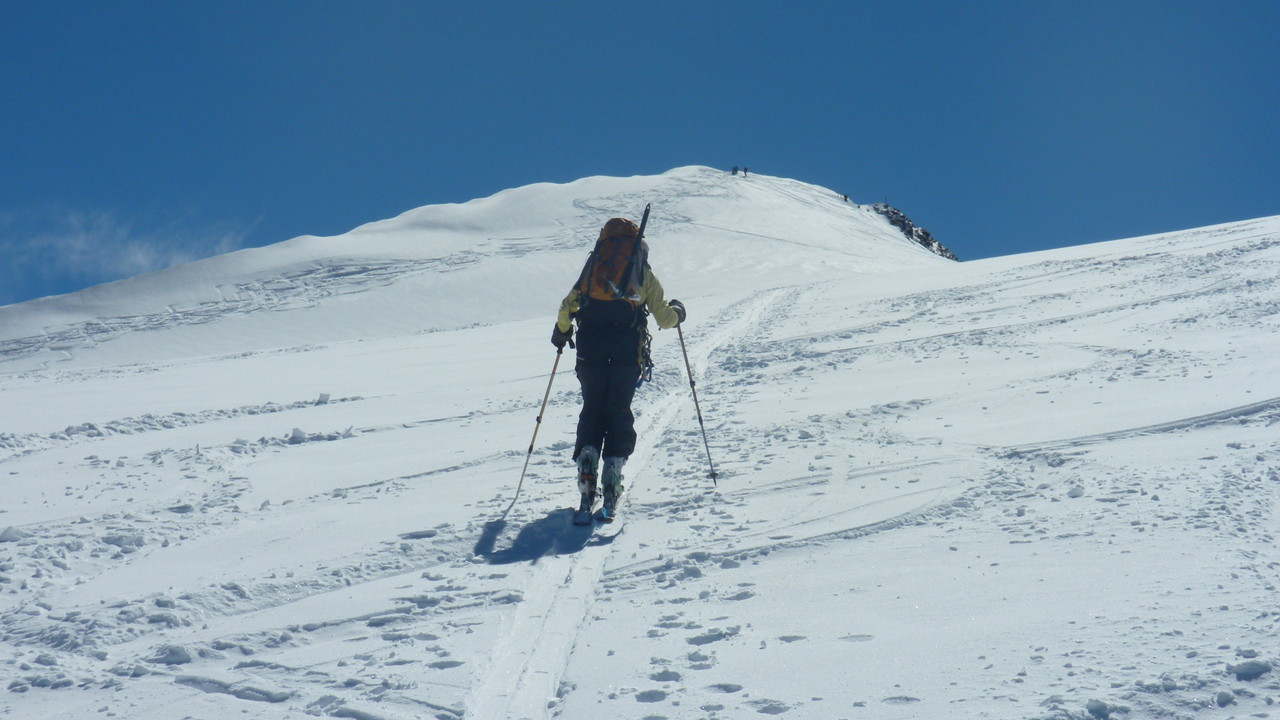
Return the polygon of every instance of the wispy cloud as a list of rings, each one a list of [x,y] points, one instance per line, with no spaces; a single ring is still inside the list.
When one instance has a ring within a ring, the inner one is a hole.
[[[243,248],[252,226],[223,222],[202,222],[191,214],[155,219],[128,218],[112,211],[27,210],[0,214],[0,305],[61,293],[154,271]]]

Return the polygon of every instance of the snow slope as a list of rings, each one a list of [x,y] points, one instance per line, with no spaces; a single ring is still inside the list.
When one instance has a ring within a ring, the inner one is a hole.
[[[850,205],[833,192],[790,180],[763,177],[735,178],[709,168],[687,167],[654,177],[620,178],[594,177],[563,185],[536,184],[462,204],[423,207],[333,238],[302,237],[268,247],[241,251],[72,294],[0,308],[0,362],[6,371],[48,366],[75,367],[86,362],[132,362],[276,348],[281,345],[369,338],[541,318],[557,306],[589,251],[603,221],[616,214],[638,218],[646,202],[655,208],[647,236],[666,280],[686,280],[704,293],[742,286],[769,287],[793,283],[822,272],[862,273],[909,267],[937,259],[898,232],[870,207]],[[199,327],[216,320],[220,327],[215,332]],[[128,343],[115,342],[120,335],[131,335]]]
[[[1280,217],[961,265],[942,260],[907,240],[869,208],[844,204],[834,192],[790,180],[683,167],[658,177],[602,178],[521,188],[461,205],[427,207],[332,238],[300,238],[78,293],[0,309],[0,666],[7,671],[0,712],[20,718],[745,718],[903,718],[1266,717],[1278,696],[1275,536],[1280,479],[1280,381],[1272,369],[1280,342]],[[691,311],[684,332],[720,481],[712,485],[675,333],[655,333],[656,379],[636,396],[639,447],[628,465],[621,520],[590,532],[569,524],[577,383],[563,358],[521,494],[516,484],[555,355],[547,340],[553,313],[604,219],[638,213],[654,203],[649,233],[654,270]]]

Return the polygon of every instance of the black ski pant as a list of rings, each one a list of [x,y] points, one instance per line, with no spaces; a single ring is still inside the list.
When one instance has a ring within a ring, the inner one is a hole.
[[[576,444],[573,457],[575,461],[584,447],[594,447],[601,451],[601,457],[629,457],[635,448],[636,438],[631,404],[640,374],[640,358],[642,330],[620,325],[586,325],[578,329],[576,373],[582,388],[583,404],[578,423]]]

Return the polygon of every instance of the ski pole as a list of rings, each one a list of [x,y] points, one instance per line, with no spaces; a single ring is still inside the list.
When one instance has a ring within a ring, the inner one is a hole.
[[[558,364],[562,355],[563,347],[557,348],[556,356],[548,383],[540,409],[536,419],[535,428],[531,440],[515,495],[511,503],[502,515],[504,519],[514,506],[520,495],[530,459],[533,451],[537,436],[548,401],[551,388],[558,368]]]
[[[713,481],[713,485],[718,485],[716,472],[712,460],[706,433],[705,427],[696,392],[696,384],[693,376],[681,327],[678,323],[676,326],[688,375],[690,379],[690,384],[698,420],[701,430],[710,470],[709,476]]]

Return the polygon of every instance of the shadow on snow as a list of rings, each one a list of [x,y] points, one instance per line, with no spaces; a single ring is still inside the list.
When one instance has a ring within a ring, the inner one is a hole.
[[[535,564],[543,557],[575,553],[589,546],[610,545],[620,532],[607,536],[594,535],[592,526],[577,526],[572,523],[574,511],[568,508],[560,508],[549,513],[544,517],[527,524],[520,529],[510,546],[500,550],[494,550],[498,540],[507,525],[505,518],[486,523],[474,549],[474,554],[483,557],[487,563],[496,565],[526,562]]]

